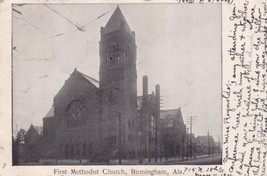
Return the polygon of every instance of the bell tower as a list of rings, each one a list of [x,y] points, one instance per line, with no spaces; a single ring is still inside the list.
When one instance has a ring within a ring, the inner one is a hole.
[[[137,120],[137,82],[136,59],[136,52],[135,33],[131,30],[118,6],[112,15],[105,27],[101,27],[100,54],[100,72],[99,70],[100,84],[101,109],[102,137],[103,145],[110,150],[119,151],[121,156],[126,157],[130,152],[134,154],[136,150]]]

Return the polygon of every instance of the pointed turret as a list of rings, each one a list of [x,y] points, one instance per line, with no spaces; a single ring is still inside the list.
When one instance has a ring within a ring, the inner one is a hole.
[[[103,34],[107,34],[113,32],[123,29],[124,30],[130,34],[133,34],[123,14],[122,13],[122,12],[119,7],[118,5],[116,9],[114,12],[107,23],[105,27],[103,28],[102,29]]]

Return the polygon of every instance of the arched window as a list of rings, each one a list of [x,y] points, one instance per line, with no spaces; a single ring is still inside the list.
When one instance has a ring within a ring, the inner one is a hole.
[[[74,100],[70,103],[69,104],[66,109],[66,112],[69,118],[70,117],[77,118],[81,116],[81,114],[85,111],[85,107],[84,103],[79,100]]]

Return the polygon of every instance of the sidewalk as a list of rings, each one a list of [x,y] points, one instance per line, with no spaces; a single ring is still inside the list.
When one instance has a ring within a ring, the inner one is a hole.
[[[19,164],[32,165],[63,165],[61,164],[66,165],[119,165],[119,160],[117,159],[110,160],[109,162],[90,162],[90,160],[84,159],[80,160],[76,159],[71,159],[57,160],[57,161],[53,159],[41,159],[37,162],[22,162]],[[168,157],[167,161],[165,157],[161,157],[161,160],[158,156],[157,162],[156,163],[155,158],[151,158],[149,163],[149,161],[148,158],[143,158],[141,166],[142,165],[158,165],[173,164],[177,164],[189,161],[193,161],[201,159],[210,158],[212,158],[218,156],[220,155],[203,155],[199,156],[197,156],[190,158],[186,158],[185,156],[183,160],[181,157]],[[138,165],[140,164],[138,159],[122,159],[121,161],[121,165]]]
[[[191,161],[203,158],[210,158],[218,155],[201,155],[202,156],[197,156],[190,158],[188,158],[184,157],[184,159],[180,157],[168,157],[167,162],[165,157],[163,157],[162,156],[161,161],[159,157],[156,163],[155,158],[151,158],[149,163],[148,158],[143,158],[142,163],[142,165],[162,165],[167,164],[180,162]],[[131,160],[122,160],[122,165],[137,165],[139,164],[139,160],[137,159],[133,159]],[[115,159],[117,160],[110,160],[109,164],[114,165],[115,165],[119,164],[119,160]]]
[[[161,161],[160,161],[159,157],[157,162],[155,162],[154,157],[150,162],[149,164],[147,158],[144,163],[143,161],[143,164],[154,165],[168,164],[173,163],[182,162],[191,161],[203,158],[203,159],[205,158],[209,158],[214,157],[219,155],[212,155],[214,156],[210,155],[211,156],[207,155],[203,155],[199,156],[195,156],[191,158],[189,158],[183,157],[185,158],[177,157],[169,157],[166,162],[166,158],[164,156],[164,158],[162,157]]]

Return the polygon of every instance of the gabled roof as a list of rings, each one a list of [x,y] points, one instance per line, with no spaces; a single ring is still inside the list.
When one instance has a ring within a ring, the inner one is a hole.
[[[105,34],[113,32],[118,30],[123,29],[127,32],[131,34],[132,33],[130,28],[126,20],[119,7],[118,5],[116,9],[114,12],[107,23],[104,29],[104,32]]]
[[[173,109],[169,110],[161,110],[160,113],[160,118],[162,119],[171,118],[175,118],[176,117],[178,113],[178,109]]]
[[[214,140],[212,136],[210,135],[209,137],[206,135],[202,136],[197,136],[196,139],[199,144],[208,145],[208,141],[210,143],[214,143]]]
[[[54,106],[52,106],[45,116],[46,117],[54,117]]]
[[[41,126],[34,126],[33,124],[34,129],[36,130],[39,135],[42,135],[43,133],[43,127]]]
[[[72,74],[70,75],[74,76],[78,76],[79,78],[79,76],[83,78],[88,81],[88,82],[92,84],[97,88],[99,88],[99,81],[98,81],[95,79],[87,75],[85,75],[85,74],[80,72],[75,68]]]
[[[66,96],[63,94],[68,93],[64,91],[70,91],[70,89],[69,88],[74,86],[86,86],[87,89],[89,86],[95,90],[97,90],[98,92],[99,86],[99,82],[93,78],[84,74],[80,72],[75,68],[73,72],[71,73],[69,77],[65,82],[64,84],[58,92],[54,98],[56,98],[62,96]],[[81,81],[87,83],[89,84],[80,84],[79,81]]]
[[[43,135],[43,127],[42,126],[38,126],[34,125],[31,124],[31,125],[28,131],[27,130],[27,135],[29,132],[33,133],[30,131],[36,131],[39,135]]]
[[[75,69],[79,74],[91,83],[98,88],[99,88],[99,81],[91,77],[80,72]]]
[[[179,106],[178,111],[178,118],[183,125],[184,123],[183,116],[182,115],[181,108]]]
[[[162,110],[160,112],[160,119],[164,120],[164,121],[172,119],[172,120],[177,119],[180,124],[184,125],[183,116],[182,118],[181,108],[179,107],[178,109]]]

